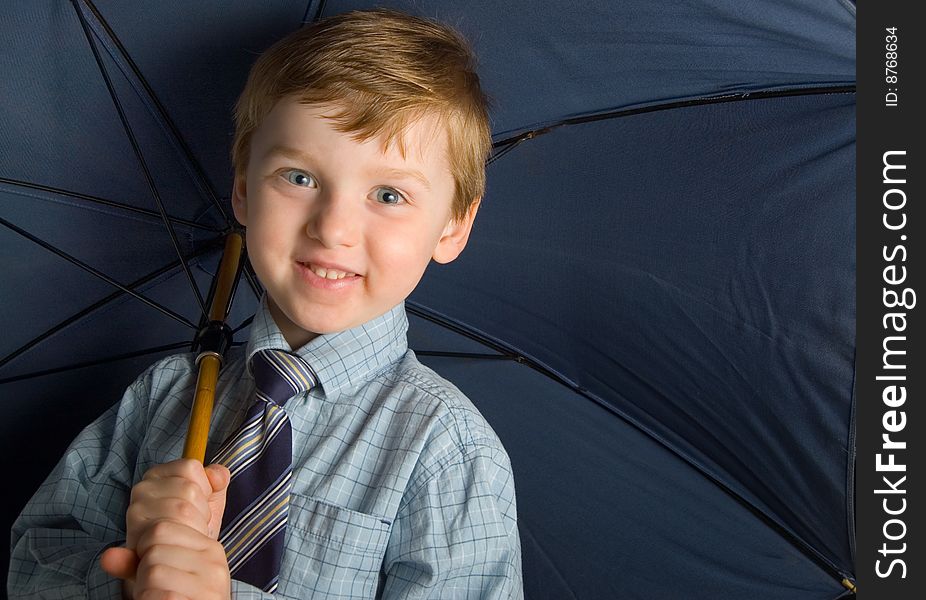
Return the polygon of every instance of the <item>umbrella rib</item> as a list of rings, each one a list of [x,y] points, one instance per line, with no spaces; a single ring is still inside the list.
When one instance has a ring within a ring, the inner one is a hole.
[[[497,144],[493,144],[493,148],[501,148],[501,149],[493,153],[486,162],[487,166],[499,159],[525,141],[534,136],[532,135],[528,136],[520,137],[510,141],[506,144],[502,145],[501,143]]]
[[[39,371],[35,371],[9,377],[0,378],[0,384],[4,384],[74,370],[116,362],[121,360],[189,347],[189,342],[176,342],[178,343],[169,344],[111,356],[90,361],[86,361]],[[244,344],[240,342],[233,342],[231,346],[236,347]]]
[[[721,95],[669,102],[641,107],[609,111],[564,119],[528,130],[493,142],[492,148],[504,148],[509,145],[529,140],[564,126],[581,124],[671,109],[732,102],[773,98],[810,95],[856,93],[856,86],[825,86],[809,88],[794,88]],[[490,163],[499,157],[492,157]]]
[[[851,579],[849,575],[843,572],[827,558],[794,533],[789,530],[761,510],[671,443],[629,415],[604,400],[592,392],[533,358],[525,355],[483,333],[469,329],[455,322],[448,317],[407,300],[406,305],[408,312],[478,342],[539,372],[600,406],[637,429],[671,452],[717,486],[795,547],[838,582]]]
[[[72,370],[105,364],[125,359],[137,357],[164,351],[173,350],[189,346],[189,342],[184,342],[160,346],[123,354],[106,357],[90,361],[86,361],[65,366],[26,373],[0,379],[0,384],[4,384]]]
[[[177,255],[180,260],[202,315],[207,315],[205,304],[188,264],[183,259],[183,255],[178,238],[171,222],[168,218],[152,175],[145,160],[138,142],[129,123],[123,107],[115,91],[114,86],[104,65],[98,49],[93,41],[91,31],[84,15],[74,0],[76,11],[94,57],[107,88],[124,130],[142,169],[148,186],[166,227]]]
[[[89,195],[35,183],[0,177],[0,183],[39,191],[113,208],[150,217],[160,222],[161,218],[159,213],[150,210],[121,203]],[[221,233],[217,229],[182,218],[169,216],[168,218],[173,222],[184,226],[214,233]]]
[[[260,284],[256,281],[252,272],[250,263],[246,261],[242,272],[251,289],[258,301],[262,298],[262,293],[260,290]],[[246,318],[238,325],[232,329],[232,335],[234,336],[252,323],[254,319],[254,315]]]
[[[88,315],[105,306],[123,295],[123,291],[119,290],[100,300],[58,323],[1,359],[0,360],[0,368],[19,355],[29,350],[48,338]],[[129,289],[135,289],[179,267],[179,260],[174,262],[144,276],[128,285]],[[190,257],[191,258],[201,255],[209,250],[209,246],[204,246]]]
[[[262,286],[257,278],[249,261],[246,261],[243,273],[252,291],[256,298],[260,299],[263,294]]]
[[[166,109],[157,96],[153,89],[110,26],[91,0],[82,0],[118,51],[122,58],[144,90],[155,109],[162,125],[166,126],[172,136],[174,141],[179,147],[198,185],[227,224],[231,223],[229,216],[219,201],[218,196],[201,165],[180,133],[179,129],[170,117]]]
[[[548,566],[550,572],[556,575],[562,586],[568,590],[571,600],[579,600],[566,577],[547,551],[540,542],[536,535],[533,534],[534,525],[528,523],[526,518],[518,514],[518,529],[523,539],[526,537],[530,538],[540,557],[544,559]]]
[[[327,0],[321,0],[316,11],[314,16],[311,22],[315,22],[319,21],[323,12]],[[308,0],[302,21],[304,24],[309,22],[308,19],[308,14],[310,10],[314,0]]]
[[[247,318],[240,324],[232,330],[233,335],[234,334],[239,332],[252,323],[254,319],[253,315]]]
[[[539,370],[548,376],[570,387],[575,388],[575,384],[552,371],[547,370],[538,363],[530,361],[525,357],[488,337],[461,326],[446,317],[410,300],[406,300],[406,307],[409,312],[417,316],[470,339],[490,348],[503,357],[521,362]]]
[[[194,324],[182,316],[118,282],[107,275],[71,255],[0,217],[0,224],[8,228],[69,262],[128,294],[192,329],[197,329]]]
[[[518,356],[497,354],[458,352],[426,350],[415,350],[416,355],[421,356],[427,356],[447,358],[461,358],[487,360],[513,360],[517,362],[522,362]]]

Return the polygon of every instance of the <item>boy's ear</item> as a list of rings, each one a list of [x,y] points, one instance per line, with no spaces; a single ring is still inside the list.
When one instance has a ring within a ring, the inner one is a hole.
[[[465,247],[469,237],[477,211],[481,202],[481,198],[476,198],[463,218],[458,221],[452,218],[443,231],[432,256],[433,260],[442,264],[449,263],[458,257]]]
[[[231,202],[234,214],[238,222],[243,226],[247,226],[247,206],[246,195],[247,191],[246,182],[246,177],[242,174],[236,174],[234,179]]]

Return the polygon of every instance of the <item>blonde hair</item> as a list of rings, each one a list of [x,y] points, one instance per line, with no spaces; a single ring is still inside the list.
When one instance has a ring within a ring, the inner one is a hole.
[[[451,214],[458,221],[485,192],[485,161],[491,149],[491,131],[488,119],[488,102],[475,71],[475,58],[466,41],[452,29],[433,21],[390,10],[378,9],[340,14],[303,27],[277,42],[255,62],[235,110],[236,129],[231,156],[236,174],[243,174],[249,161],[251,136],[279,100],[290,95],[307,105],[331,104],[341,110],[331,116],[340,132],[352,133],[360,141],[382,136],[386,144],[396,143],[404,156],[403,133],[410,124],[427,115],[435,115],[448,134],[448,162],[456,186]]]

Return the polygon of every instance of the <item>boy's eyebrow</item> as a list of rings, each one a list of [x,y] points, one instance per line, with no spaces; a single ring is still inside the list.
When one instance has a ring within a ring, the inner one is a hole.
[[[383,177],[410,178],[415,180],[421,184],[427,191],[431,192],[431,186],[429,180],[419,171],[414,169],[390,168],[374,169],[375,174]],[[279,155],[288,158],[305,162],[312,162],[312,155],[306,152],[286,146],[276,145],[267,150],[263,157],[264,159]]]
[[[290,147],[279,145],[275,145],[267,150],[263,156],[264,159],[279,155],[288,158],[296,160],[301,160],[305,162],[310,162],[312,157],[311,154]]]
[[[430,192],[431,188],[429,181],[420,171],[413,169],[385,168],[376,170],[376,173],[386,177],[403,178],[410,178],[415,180],[421,184],[426,190]]]

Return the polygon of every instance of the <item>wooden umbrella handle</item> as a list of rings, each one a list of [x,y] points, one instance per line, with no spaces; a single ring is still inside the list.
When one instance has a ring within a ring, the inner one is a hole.
[[[196,390],[183,452],[183,458],[189,458],[204,462],[213,407],[216,385],[222,362],[222,355],[215,350],[207,349],[196,358],[199,368]],[[243,236],[238,232],[232,232],[226,238],[225,245],[217,276],[217,280],[209,317],[211,322],[224,323],[238,271],[244,243]]]
[[[183,452],[183,458],[189,458],[204,462],[209,430],[214,402],[215,389],[221,364],[221,359],[215,355],[200,356],[197,385]]]

